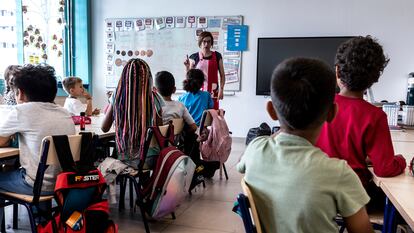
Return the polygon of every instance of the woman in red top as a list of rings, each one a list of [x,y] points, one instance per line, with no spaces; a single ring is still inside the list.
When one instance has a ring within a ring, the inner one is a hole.
[[[338,106],[338,113],[335,119],[330,123],[324,123],[317,145],[326,153],[331,157],[347,160],[348,163],[358,175],[367,191],[370,193],[369,186],[372,176],[368,169],[367,156],[372,163],[375,175],[382,177],[389,177],[396,176],[402,173],[406,166],[406,160],[400,155],[394,156],[394,152],[386,115],[381,109],[370,104],[363,99],[363,94],[373,83],[377,82],[382,72],[389,60],[384,54],[382,47],[377,41],[369,36],[365,37],[357,37],[349,40],[340,45],[337,52],[335,61],[336,67],[337,82],[340,89],[340,93],[336,95],[335,100]]]
[[[223,99],[223,95],[225,80],[224,68],[223,63],[222,56],[219,52],[211,50],[212,46],[214,43],[214,38],[210,32],[205,31],[199,34],[198,40],[198,44],[201,50],[198,52],[193,54],[183,62],[185,66],[187,71],[194,68],[202,70],[205,76],[205,81],[202,90],[206,91],[211,93],[214,103],[214,110],[219,108],[218,100]],[[218,77],[218,72],[220,75],[220,80]]]

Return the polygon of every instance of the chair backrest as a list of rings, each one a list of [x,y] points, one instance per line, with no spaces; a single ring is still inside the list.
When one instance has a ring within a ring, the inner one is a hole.
[[[172,123],[174,127],[174,135],[180,135],[183,130],[184,126],[184,122],[183,118],[174,118],[173,120],[172,118]]]
[[[253,218],[253,223],[256,229],[256,232],[258,233],[262,233],[261,225],[260,222],[256,206],[250,189],[246,183],[244,179],[241,180],[241,185],[243,192],[244,196],[247,197],[249,203],[250,211],[252,220]],[[246,216],[246,217],[250,217],[251,216]],[[244,216],[243,217],[244,219]]]
[[[167,136],[165,135],[167,134],[169,125],[161,125],[163,126],[158,126],[158,127],[160,131],[163,136]],[[154,146],[158,145],[158,144],[154,135],[153,133],[152,135],[151,141],[150,143],[150,147],[154,147]]]
[[[44,151],[47,143],[48,144],[49,144],[47,148],[47,160],[46,164],[49,165],[59,165],[59,161],[57,155],[52,136],[48,136],[43,139],[41,147],[41,153],[46,152]],[[81,143],[82,135],[68,135],[68,138],[70,146],[74,161],[78,161],[80,159]]]

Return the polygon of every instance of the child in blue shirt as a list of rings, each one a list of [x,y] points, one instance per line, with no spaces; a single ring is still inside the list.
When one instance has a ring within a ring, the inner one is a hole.
[[[193,118],[198,127],[201,121],[202,115],[205,110],[213,108],[214,104],[209,92],[203,91],[200,90],[205,80],[204,74],[201,70],[197,69],[191,69],[186,73],[186,78],[183,82],[183,89],[188,92],[179,97],[178,100],[184,104]]]

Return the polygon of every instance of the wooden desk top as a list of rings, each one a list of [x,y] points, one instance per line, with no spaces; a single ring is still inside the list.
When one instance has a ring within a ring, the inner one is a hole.
[[[393,142],[397,141],[404,142],[414,142],[414,130],[409,130],[405,129],[402,131],[391,131],[391,135],[392,139]]]
[[[4,148],[0,148],[0,159],[9,157],[16,156],[19,154],[19,149],[17,148],[6,147]]]
[[[390,180],[388,181],[383,181],[381,184],[381,188],[395,207],[400,214],[411,228],[414,229],[414,203],[412,199],[414,190],[414,181],[409,185],[405,182],[397,182]],[[414,177],[409,177],[413,180],[414,180]]]

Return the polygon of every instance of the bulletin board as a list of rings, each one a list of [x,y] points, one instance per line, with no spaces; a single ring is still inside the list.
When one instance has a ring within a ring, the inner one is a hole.
[[[209,31],[213,34],[214,42],[212,50],[218,51],[222,54],[226,80],[225,91],[240,91],[241,87],[241,62],[242,56],[241,51],[231,51],[227,50],[227,25],[242,25],[243,16],[168,16],[166,17],[140,18],[110,18],[105,20],[105,63],[106,88],[111,89],[116,87],[123,68],[129,59],[134,58],[140,58],[146,61],[150,66],[153,78],[157,72],[164,70],[171,72],[175,77],[177,89],[182,90],[182,82],[185,77],[185,68],[184,63],[186,56],[199,51],[197,40],[199,34],[203,31]]]

